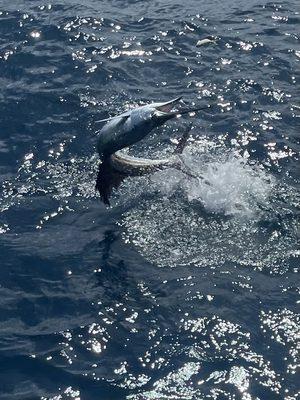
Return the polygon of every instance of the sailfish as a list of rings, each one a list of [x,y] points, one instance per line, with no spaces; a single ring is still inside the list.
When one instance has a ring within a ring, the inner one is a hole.
[[[189,129],[186,130],[179,141],[175,151],[169,158],[161,159],[148,159],[129,156],[120,151],[138,142],[144,138],[155,128],[160,126],[179,115],[186,114],[209,108],[209,106],[198,108],[178,109],[174,109],[181,99],[181,96],[166,102],[158,102],[140,106],[113,117],[95,122],[105,122],[105,124],[99,132],[97,140],[97,150],[101,161],[98,172],[96,184],[96,188],[100,194],[100,198],[106,205],[110,204],[109,199],[113,188],[117,188],[124,179],[129,176],[137,176],[147,174],[159,170],[170,167],[180,168],[182,163],[178,155],[182,153],[187,142],[189,134]]]

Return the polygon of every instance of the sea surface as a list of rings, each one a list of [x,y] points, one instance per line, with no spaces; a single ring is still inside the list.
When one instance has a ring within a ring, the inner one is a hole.
[[[0,352],[0,400],[300,400],[300,328],[299,270],[300,172],[300,7],[299,0],[277,1],[251,0],[197,1],[57,0],[50,2],[35,0],[0,0]],[[110,208],[101,203],[95,184],[99,162],[95,146],[102,119],[153,101],[165,101],[178,96],[183,96],[181,107],[213,105],[210,109],[171,121],[128,150],[135,156],[166,157],[171,154],[184,131],[190,128],[190,136],[182,157],[191,174],[169,169],[145,176],[128,178],[113,192]],[[214,38],[215,43],[196,47],[197,40]]]

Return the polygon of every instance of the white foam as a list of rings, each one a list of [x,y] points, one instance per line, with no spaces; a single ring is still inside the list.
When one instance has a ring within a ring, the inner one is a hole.
[[[252,215],[259,210],[260,205],[267,203],[270,194],[274,185],[274,179],[265,172],[264,169],[254,164],[250,164],[247,156],[241,156],[233,152],[225,154],[214,153],[209,156],[205,153],[196,155],[186,151],[184,155],[183,160],[188,169],[188,175],[177,170],[171,169],[154,174],[151,180],[153,184],[159,192],[165,196],[170,196],[179,188],[183,191],[189,202],[200,202],[208,212],[219,213],[227,215]]]
[[[272,189],[272,180],[263,169],[257,166],[249,164],[247,159],[230,153],[226,160],[223,159],[209,162],[205,165],[196,165],[195,172],[201,174],[201,178],[188,180],[186,184],[186,190],[189,201],[200,201],[208,212],[223,213],[226,215],[246,215],[253,214],[258,208],[259,204],[266,202]]]

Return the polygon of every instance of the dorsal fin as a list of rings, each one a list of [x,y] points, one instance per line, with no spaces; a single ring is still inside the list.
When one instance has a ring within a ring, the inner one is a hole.
[[[129,111],[128,113],[124,114],[118,115],[104,119],[99,120],[95,121],[95,123],[99,123],[106,122],[110,121],[114,119],[120,119],[120,122],[124,122],[130,115]]]

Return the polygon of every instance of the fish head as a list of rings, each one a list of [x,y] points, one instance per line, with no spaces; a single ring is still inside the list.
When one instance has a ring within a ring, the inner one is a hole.
[[[152,109],[152,114],[151,116],[152,122],[154,126],[160,126],[162,125],[169,120],[177,116],[180,112],[180,111],[176,109],[176,105],[178,104],[182,97],[179,97],[166,102],[156,103],[154,103],[150,105]]]
[[[124,124],[133,132],[134,130],[142,132],[146,134],[150,131],[156,127],[160,126],[170,119],[175,117],[179,112],[178,110],[175,110],[175,105],[180,101],[181,97],[165,102],[148,104],[134,109],[130,111],[128,120]]]

